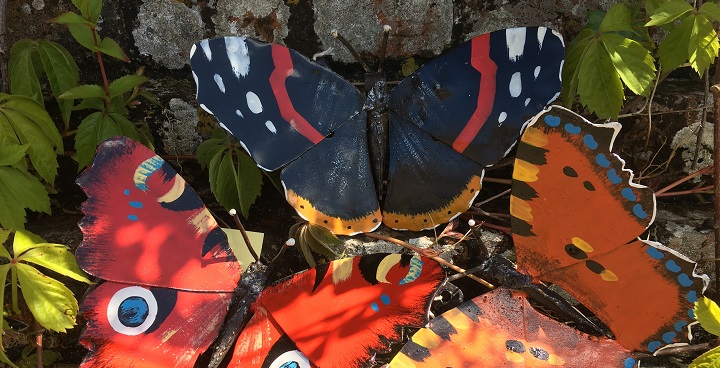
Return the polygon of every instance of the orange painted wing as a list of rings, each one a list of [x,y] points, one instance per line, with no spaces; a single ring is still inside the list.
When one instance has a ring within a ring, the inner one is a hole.
[[[693,303],[707,285],[707,276],[694,275],[695,264],[683,256],[659,244],[636,239],[655,218],[655,198],[651,189],[631,182],[633,174],[624,167],[624,161],[611,152],[613,141],[620,128],[618,123],[596,125],[563,108],[552,107],[532,120],[519,144],[513,176],[511,203],[512,226],[519,270],[537,279],[554,283],[564,288],[600,318],[613,332],[621,344],[629,349],[653,352],[665,344],[687,341],[687,335],[682,333],[686,325],[693,321],[692,313]]]
[[[631,354],[614,340],[592,337],[545,316],[533,309],[522,292],[505,289],[498,289],[473,299],[431,321],[428,328],[420,329],[390,363],[389,368],[471,367],[486,368],[515,367],[550,367],[554,366],[577,367],[608,367],[629,368],[635,366],[636,361]]]

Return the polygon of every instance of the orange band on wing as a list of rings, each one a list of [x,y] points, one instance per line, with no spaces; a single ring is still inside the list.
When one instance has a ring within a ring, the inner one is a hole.
[[[286,194],[286,198],[289,203],[300,215],[311,223],[323,226],[327,228],[337,235],[350,235],[365,232],[370,232],[374,230],[380,225],[381,214],[379,209],[363,217],[351,219],[344,219],[327,215],[318,210],[306,199],[298,195],[293,190],[287,190]]]
[[[285,80],[293,73],[294,69],[289,49],[280,46],[272,45],[272,56],[275,67],[270,76],[269,80],[279,108],[282,117],[298,132],[313,143],[316,144],[324,138],[305,118],[296,111],[289,96],[285,84]]]

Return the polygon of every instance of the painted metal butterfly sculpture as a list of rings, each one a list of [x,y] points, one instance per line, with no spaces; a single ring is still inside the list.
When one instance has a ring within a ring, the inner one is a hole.
[[[652,189],[631,183],[632,173],[624,167],[624,160],[611,152],[614,139],[621,127],[616,123],[596,125],[561,107],[553,107],[534,118],[522,136],[515,161],[510,208],[518,270],[533,279],[550,282],[563,288],[595,314],[615,335],[616,341],[592,338],[539,314],[529,305],[522,292],[500,289],[476,298],[433,320],[427,329],[419,330],[391,363],[390,367],[436,367],[440,366],[471,367],[502,367],[595,366],[631,368],[637,364],[630,351],[654,352],[666,345],[689,341],[688,325],[694,321],[693,304],[708,285],[708,276],[695,274],[695,263],[661,244],[636,238],[654,221],[655,199]]]
[[[191,61],[199,105],[217,118],[221,126],[234,135],[262,169],[270,171],[280,170],[287,200],[304,219],[328,228],[337,234],[353,234],[375,230],[381,222],[392,228],[418,230],[431,228],[448,221],[469,208],[481,187],[483,168],[503,158],[519,137],[523,124],[558,96],[561,87],[560,74],[565,47],[560,36],[544,26],[501,30],[479,36],[431,61],[403,81],[387,95],[384,77],[373,73],[366,77],[376,79],[367,97],[346,80],[295,51],[276,44],[267,44],[242,37],[228,37],[201,41],[193,47]],[[381,123],[384,113],[389,121],[386,128]],[[371,162],[380,162],[371,169]]]

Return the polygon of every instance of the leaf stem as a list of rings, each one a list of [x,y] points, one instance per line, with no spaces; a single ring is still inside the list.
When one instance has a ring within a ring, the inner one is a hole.
[[[99,49],[98,35],[95,27],[90,27],[91,31],[93,35],[93,40],[94,44],[98,49],[97,51],[95,51],[97,57],[100,70],[103,81],[103,86],[107,96],[109,97],[105,99],[105,105],[109,110],[110,104],[109,95],[110,97],[109,89],[109,85],[103,61],[102,54]]]
[[[11,271],[11,295],[13,312],[19,315],[19,314],[23,313],[20,310],[18,303],[17,280],[16,268],[12,266]]]

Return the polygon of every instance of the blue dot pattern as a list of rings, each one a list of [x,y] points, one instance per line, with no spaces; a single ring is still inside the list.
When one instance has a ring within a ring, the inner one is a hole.
[[[126,196],[130,194],[130,190],[129,189],[125,189],[123,192]]]
[[[608,169],[607,176],[608,178],[612,184],[618,184],[622,182],[622,179],[618,176],[617,172],[614,168],[609,170]]]
[[[132,221],[136,221],[138,220],[138,216],[133,214],[131,214],[127,216],[128,219]]]
[[[652,353],[656,351],[662,344],[660,341],[653,341],[648,344],[648,351]]]
[[[664,258],[664,254],[656,248],[651,246],[648,246],[646,250],[647,253],[653,258],[659,260]]]
[[[670,271],[674,273],[677,273],[681,271],[681,267],[673,260],[668,260],[665,264],[666,268]]]
[[[644,219],[648,217],[649,216],[644,210],[640,204],[635,204],[633,207],[633,214],[637,217],[641,219]]]
[[[375,312],[379,312],[379,307],[377,303],[373,302],[371,304],[371,309],[375,311]]]
[[[694,303],[699,299],[695,290],[692,290],[686,294],[686,298],[690,303]]]
[[[594,150],[598,147],[598,143],[597,142],[591,134],[586,134],[583,139],[584,144],[589,148],[589,149]]]
[[[631,368],[635,367],[636,363],[636,361],[634,358],[630,357],[628,357],[624,362],[623,368]]]
[[[604,154],[601,153],[596,156],[596,163],[601,166],[605,168],[606,168],[610,167],[611,163]]]
[[[561,119],[557,116],[550,115],[546,115],[544,119],[544,121],[547,125],[551,127],[556,127],[560,125]]]
[[[683,273],[678,276],[678,280],[681,285],[685,287],[689,287],[693,285],[693,281],[689,278],[687,274]]]
[[[637,197],[631,188],[627,188],[627,187],[622,189],[621,193],[623,196],[625,198],[630,201],[636,201],[637,199]]]
[[[380,298],[382,303],[386,305],[389,305],[391,301],[389,296],[385,294],[382,294]]]
[[[564,126],[564,128],[568,133],[573,134],[579,134],[581,131],[581,127],[568,123],[567,122]]]
[[[662,337],[663,341],[668,344],[672,343],[674,339],[677,335],[675,332],[671,331],[663,334]]]
[[[674,324],[675,331],[682,332],[685,327],[688,323],[686,321],[682,320],[678,321]]]
[[[143,206],[142,202],[136,201],[130,201],[129,204],[131,207],[136,208],[142,208]]]

